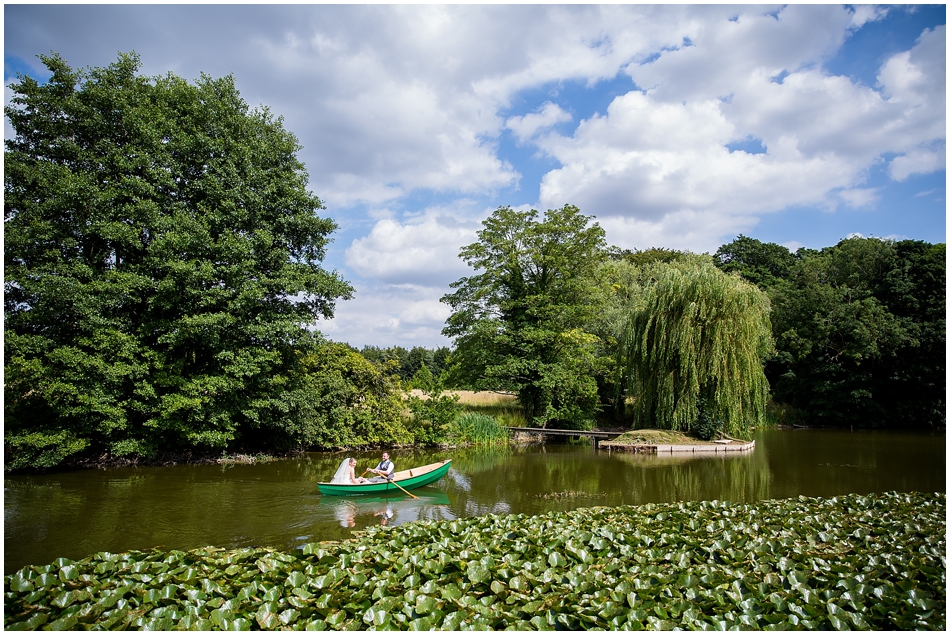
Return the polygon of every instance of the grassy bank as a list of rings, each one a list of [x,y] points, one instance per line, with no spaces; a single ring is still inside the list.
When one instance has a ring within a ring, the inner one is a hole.
[[[613,444],[620,445],[696,445],[705,444],[716,445],[711,441],[704,441],[697,436],[680,431],[668,430],[645,429],[641,430],[634,430],[624,433],[605,445]]]
[[[695,502],[586,509],[535,516],[491,516],[372,529],[349,541],[312,544],[292,553],[261,549],[101,553],[75,563],[62,559],[45,566],[27,567],[4,579],[6,628],[213,629],[525,629],[725,629],[944,629],[946,623],[945,494],[892,494],[764,501],[750,504]]]

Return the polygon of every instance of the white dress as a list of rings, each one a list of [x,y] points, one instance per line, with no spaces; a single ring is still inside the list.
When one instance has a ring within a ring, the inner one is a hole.
[[[349,472],[350,470],[349,463],[350,459],[346,457],[334,475],[330,482],[332,484],[350,484]]]

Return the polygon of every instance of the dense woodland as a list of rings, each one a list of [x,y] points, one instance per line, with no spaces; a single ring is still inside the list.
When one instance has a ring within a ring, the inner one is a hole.
[[[718,433],[746,438],[755,426],[783,424],[942,429],[945,425],[945,244],[853,237],[821,250],[797,250],[740,236],[710,256],[660,248],[633,252],[609,246],[598,223],[571,205],[542,213],[501,207],[485,221],[476,241],[459,254],[475,273],[453,283],[443,300],[453,311],[442,332],[453,340],[453,348],[354,347],[325,340],[312,326],[354,293],[345,279],[321,266],[335,223],[318,215],[323,203],[306,190],[308,176],[297,158],[298,142],[267,109],[249,109],[228,77],[190,83],[176,76],[142,77],[134,53],[105,68],[75,71],[56,55],[42,58],[53,75],[45,85],[21,76],[5,111],[16,134],[5,142],[4,450],[6,470],[69,464],[83,457],[148,457],[170,452],[262,451],[445,442],[459,435],[459,405],[447,388],[515,392],[527,423],[586,429],[599,424],[679,429],[708,438]],[[407,388],[420,388],[429,398],[407,397]]]

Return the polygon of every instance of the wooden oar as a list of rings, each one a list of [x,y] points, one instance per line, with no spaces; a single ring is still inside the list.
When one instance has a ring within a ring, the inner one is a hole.
[[[410,496],[414,499],[418,499],[418,497],[412,494],[393,480],[389,480],[389,484],[390,483],[394,485],[402,491]]]

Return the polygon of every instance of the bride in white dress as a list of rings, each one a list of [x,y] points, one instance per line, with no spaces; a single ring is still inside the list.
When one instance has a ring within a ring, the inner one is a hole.
[[[352,458],[345,458],[329,483],[333,484],[358,484],[367,482],[363,477],[359,478],[355,477],[356,460]]]

